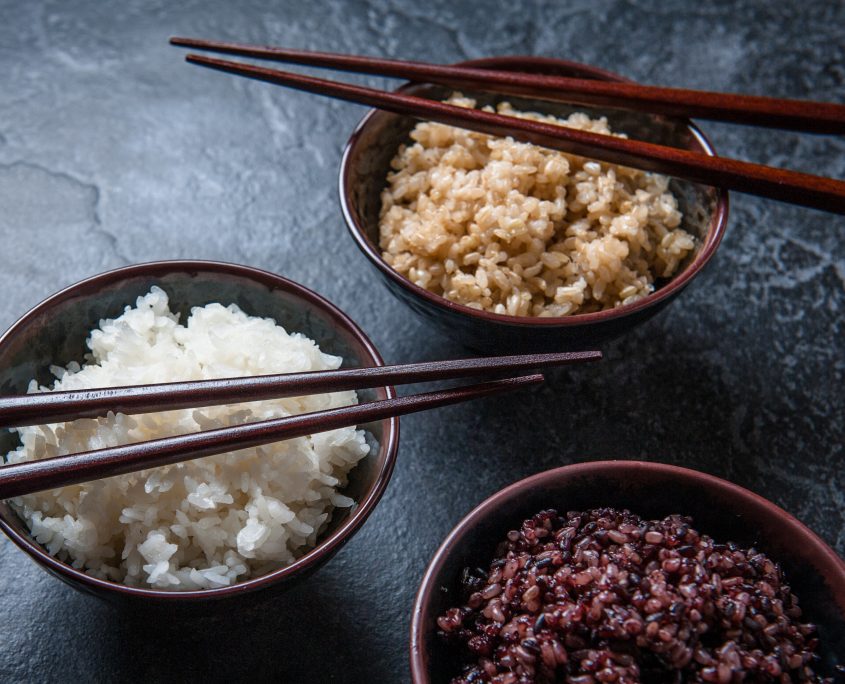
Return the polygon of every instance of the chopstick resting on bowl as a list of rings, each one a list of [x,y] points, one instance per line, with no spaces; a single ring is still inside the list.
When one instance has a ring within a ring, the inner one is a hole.
[[[590,132],[542,122],[462,107],[396,92],[390,92],[236,62],[190,54],[185,57],[188,62],[224,72],[369,106],[399,114],[459,127],[501,137],[510,136],[516,140],[599,160],[668,175],[696,182],[845,215],[845,182],[839,180],[722,157],[708,155],[658,144]]]
[[[696,118],[822,134],[845,134],[845,105],[831,103],[645,85],[629,82],[605,81],[481,68],[424,63],[420,62],[263,46],[181,37],[174,37],[169,40],[172,45],[214,52],[350,72],[371,74],[420,82],[584,105],[592,105],[641,111],[663,115]]]
[[[30,493],[128,473],[269,443],[403,415],[512,391],[544,381],[543,375],[536,374],[373,402],[183,435],[39,460],[0,466],[0,499],[6,499]]]
[[[382,400],[321,411],[38,460],[0,466],[0,500],[34,492],[127,473],[355,425],[504,393],[543,382],[543,375],[532,374],[415,395]],[[3,424],[31,424],[36,420],[31,412],[32,404],[20,410],[10,399],[45,398],[59,394],[56,402],[45,404],[52,420],[95,415],[107,405],[122,405],[132,412],[192,407],[369,387],[496,374],[599,360],[601,352],[542,354],[445,361],[372,368],[347,369],[282,375],[50,393],[2,398],[16,417]]]
[[[584,351],[459,359],[384,366],[318,371],[105,388],[0,396],[0,428],[18,427],[100,416],[109,411],[129,414],[190,408],[386,386],[487,376],[542,369],[600,360],[603,355],[598,351]]]

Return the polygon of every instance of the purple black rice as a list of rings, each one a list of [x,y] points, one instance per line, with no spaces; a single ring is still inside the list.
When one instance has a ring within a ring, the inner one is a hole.
[[[692,528],[692,519],[673,514],[660,521],[646,521],[628,511],[605,508],[559,515],[554,509],[540,512],[507,534],[488,570],[464,571],[465,605],[448,610],[436,620],[441,636],[460,647],[468,663],[451,684],[550,684],[557,681],[573,684],[664,682],[830,682],[812,671],[818,642],[815,625],[800,622],[801,612],[779,566],[757,550],[716,542]]]

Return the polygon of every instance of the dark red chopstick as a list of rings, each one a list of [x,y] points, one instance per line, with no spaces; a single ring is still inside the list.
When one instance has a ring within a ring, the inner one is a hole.
[[[250,447],[411,413],[512,391],[543,382],[543,376],[535,374],[474,385],[379,401],[323,411],[149,441],[140,443],[9,465],[0,467],[0,500],[34,492],[128,473]]]
[[[567,353],[532,354],[437,361],[387,366],[207,380],[84,390],[50,392],[13,396],[0,396],[0,428],[49,423],[100,416],[109,411],[131,414],[254,401],[276,398],[404,384],[515,373],[599,360],[603,357],[599,350]]]
[[[845,133],[845,105],[830,103],[663,87],[484,69],[272,47],[178,37],[169,40],[173,45],[229,54],[344,71],[374,74],[442,85],[586,105],[636,110],[667,115],[706,119],[816,133],[838,134]]]
[[[833,179],[721,157],[710,156],[686,150],[574,129],[556,125],[466,108],[395,92],[385,92],[369,88],[197,55],[189,54],[186,61],[224,72],[370,106],[400,114],[460,127],[496,136],[510,136],[519,141],[531,143],[586,157],[669,175],[705,184],[841,214],[845,214],[845,182]]]

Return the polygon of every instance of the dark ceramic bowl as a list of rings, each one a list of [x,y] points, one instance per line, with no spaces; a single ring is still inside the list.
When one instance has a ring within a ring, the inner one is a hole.
[[[461,600],[458,592],[461,570],[466,567],[485,567],[494,556],[496,546],[509,530],[518,529],[522,521],[542,509],[581,510],[604,506],[627,508],[646,518],[657,519],[676,512],[692,516],[695,528],[717,539],[755,547],[782,564],[794,593],[799,597],[804,619],[819,625],[822,666],[830,672],[845,653],[845,564],[819,537],[791,515],[760,496],[724,480],[692,470],[662,464],[634,461],[606,461],[578,464],[543,472],[518,482],[491,496],[465,517],[440,546],[426,572],[415,600],[411,626],[410,661],[415,684],[444,684],[461,671],[454,652],[436,636],[436,618]]]
[[[727,224],[728,210],[727,192],[686,181],[673,180],[671,186],[684,214],[683,228],[697,237],[697,247],[668,282],[660,283],[654,293],[635,303],[606,311],[555,318],[517,317],[476,310],[450,301],[416,285],[395,271],[382,259],[379,238],[380,193],[385,186],[391,160],[416,123],[412,118],[374,110],[365,116],[354,131],[346,147],[341,164],[339,188],[341,207],[352,237],[379,273],[391,292],[432,325],[465,345],[485,352],[554,350],[599,342],[619,335],[656,314],[684,289],[712,257],[722,238]],[[606,116],[613,130],[627,133],[629,137],[714,155],[713,149],[701,132],[687,120],[616,110],[590,108],[508,96],[496,96],[464,90],[483,106],[506,98],[519,110],[539,111],[565,117],[574,111],[582,111],[594,116]],[[624,80],[618,75],[592,67],[560,60],[526,57],[497,57],[462,63],[469,66],[560,75],[603,80]],[[436,99],[447,97],[450,90],[437,86],[416,84],[404,86],[401,91]]]
[[[50,297],[27,313],[0,338],[0,394],[24,394],[31,377],[44,384],[52,381],[47,367],[84,358],[86,337],[102,318],[114,318],[154,284],[163,288],[170,297],[171,309],[180,312],[183,321],[192,307],[214,302],[235,303],[250,315],[273,318],[286,329],[301,332],[315,340],[324,352],[342,356],[346,366],[383,366],[381,356],[359,327],[334,305],[304,287],[279,276],[245,266],[201,261],[165,261],[126,267],[89,278]],[[338,509],[316,547],[291,564],[274,572],[227,587],[198,591],[170,592],[128,587],[89,576],[50,556],[30,536],[25,524],[6,502],[0,502],[0,528],[38,564],[75,588],[109,600],[137,605],[209,604],[214,599],[266,595],[304,577],[327,560],[360,528],[380,499],[393,470],[398,446],[398,418],[362,425],[367,432],[372,452],[349,473],[349,485],[342,491],[358,503],[350,509]],[[392,387],[360,391],[361,401],[395,397]],[[14,448],[18,442],[16,433],[2,434],[2,454]]]

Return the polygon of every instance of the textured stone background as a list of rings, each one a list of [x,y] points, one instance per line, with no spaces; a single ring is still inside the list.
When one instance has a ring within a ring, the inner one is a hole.
[[[301,282],[330,298],[360,323],[390,362],[458,355],[462,350],[430,332],[384,291],[345,232],[334,192],[341,149],[362,109],[188,67],[166,38],[178,34],[444,61],[495,54],[539,54],[591,62],[642,81],[845,102],[845,4],[825,1],[696,3],[656,1],[505,2],[378,0],[347,2],[28,2],[0,0],[0,293],[0,326],[5,327],[48,294],[85,276],[133,262],[176,257],[230,260],[269,269]],[[458,519],[484,497],[518,478],[556,465],[601,458],[645,458],[685,465],[729,478],[781,504],[845,554],[844,392],[845,224],[843,218],[734,195],[729,232],[712,265],[666,313],[606,349],[606,363],[558,376],[521,404],[488,402],[404,419],[399,463],[387,494],[367,524],[334,561],[297,589],[256,611],[161,625],[109,609],[43,573],[8,542],[0,540],[0,681],[231,680],[246,675],[276,681],[394,682],[407,680],[406,636],[413,593],[436,546]],[[706,125],[720,152],[845,178],[845,140]]]

